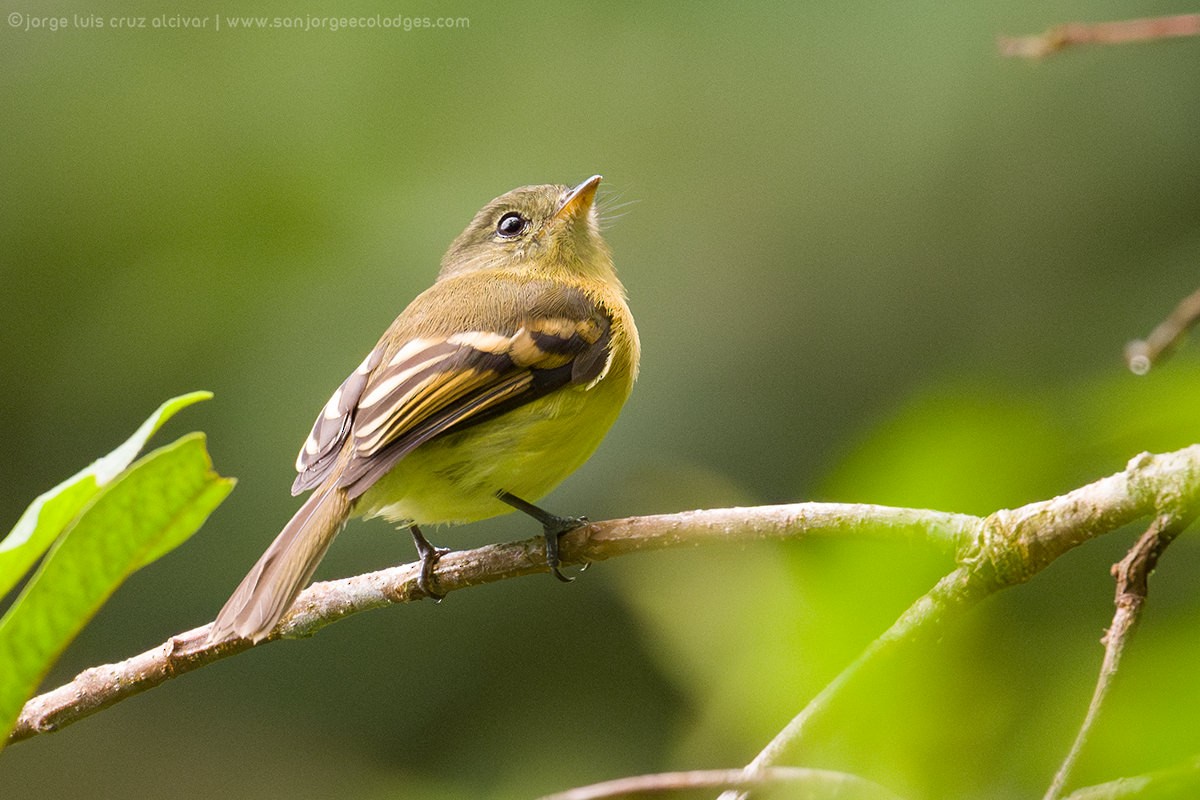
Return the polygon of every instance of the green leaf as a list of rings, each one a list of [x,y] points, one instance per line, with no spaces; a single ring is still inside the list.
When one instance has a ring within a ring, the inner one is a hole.
[[[99,491],[94,500],[53,547],[34,576],[0,622],[0,732],[7,733],[16,721],[21,709],[66,646],[129,575],[185,541],[232,490],[234,481],[214,473],[202,433],[191,434],[151,453]],[[7,737],[0,735],[0,749]]]
[[[149,438],[178,411],[197,402],[212,398],[211,392],[197,391],[171,399],[162,404],[138,429],[129,439],[109,454],[35,499],[11,531],[0,543],[0,599],[9,592],[96,494],[129,466]]]

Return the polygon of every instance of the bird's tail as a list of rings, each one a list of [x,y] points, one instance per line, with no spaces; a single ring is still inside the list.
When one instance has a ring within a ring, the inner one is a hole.
[[[344,490],[332,488],[318,490],[304,503],[245,577],[217,616],[208,636],[209,643],[221,641],[232,635],[257,641],[265,639],[289,608],[300,591],[309,580],[331,543],[346,521],[351,503]]]

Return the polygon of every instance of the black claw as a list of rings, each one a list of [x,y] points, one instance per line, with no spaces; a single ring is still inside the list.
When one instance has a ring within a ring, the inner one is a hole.
[[[547,564],[552,574],[560,581],[566,583],[571,582],[575,579],[565,576],[560,570],[559,547],[559,537],[568,532],[587,525],[585,517],[576,518],[547,515],[543,521],[543,532],[545,540],[545,555]]]
[[[552,514],[507,492],[497,492],[498,499],[529,515],[542,524],[545,543],[545,560],[552,574],[561,581],[568,583],[575,579],[563,574],[559,567],[559,537],[566,533],[584,526],[589,522],[587,516],[573,517],[565,517]]]
[[[433,570],[441,556],[449,552],[449,548],[436,547],[426,539],[417,526],[413,525],[409,528],[419,556],[421,567],[417,580],[418,589],[427,596],[440,603],[446,595],[433,589]]]
[[[445,598],[446,594],[437,591],[432,588],[433,575],[433,569],[437,562],[438,558],[447,549],[443,548],[437,554],[429,557],[423,557],[421,560],[421,569],[417,579],[417,588],[425,595],[439,603]]]

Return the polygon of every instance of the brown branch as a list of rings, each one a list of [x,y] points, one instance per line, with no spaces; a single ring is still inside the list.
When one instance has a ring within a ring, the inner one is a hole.
[[[858,504],[813,503],[737,509],[696,511],[596,523],[563,536],[561,559],[568,564],[582,564],[632,553],[713,542],[795,538],[818,535],[860,535],[869,530],[872,534],[930,540],[952,552],[968,544],[980,519],[971,516]],[[52,732],[174,677],[255,646],[243,639],[211,645],[206,642],[209,624],[175,636],[160,646],[123,661],[86,670],[69,683],[29,700],[9,738],[10,744],[43,732]],[[302,593],[275,631],[264,642],[310,636],[321,628],[348,615],[379,607],[421,599],[425,596],[416,588],[417,564],[410,564],[345,579],[313,584]],[[445,554],[434,571],[436,586],[444,593],[546,570],[542,537]]]
[[[799,796],[843,796],[873,800],[895,800],[896,796],[881,786],[858,776],[834,771],[791,767],[777,767],[749,776],[741,769],[717,770],[703,770],[654,774],[623,778],[571,789],[567,791],[545,796],[539,800],[608,800],[638,796],[658,795],[700,789],[747,789],[771,786],[794,785]]]
[[[828,536],[867,535],[927,540],[954,552],[960,564],[880,638],[880,652],[920,631],[934,630],[950,615],[998,589],[1025,581],[1069,549],[1144,516],[1158,514],[1168,497],[1173,508],[1191,508],[1200,492],[1200,444],[1173,453],[1135,456],[1123,471],[1051,500],[993,513],[986,520],[967,515],[861,504],[814,503],[687,512],[596,523],[563,536],[562,561],[579,565],[636,552],[713,543]],[[85,670],[72,682],[29,700],[8,740],[13,742],[58,729],[174,677],[254,646],[242,639],[211,645],[206,642],[208,625],[171,638],[165,644],[121,662]],[[417,565],[412,564],[308,587],[267,641],[310,636],[324,626],[353,613],[423,598],[415,586]],[[442,593],[546,570],[541,537],[446,554],[433,573]],[[806,723],[865,662],[860,657],[811,711],[801,713],[750,767],[754,774],[775,763],[787,745],[797,740]]]
[[[1136,375],[1145,375],[1153,365],[1166,357],[1200,319],[1200,289],[1180,302],[1167,318],[1156,327],[1145,340],[1133,340],[1126,345],[1124,353],[1128,368]]]
[[[1200,501],[1200,444],[1158,457],[1143,453],[1130,461],[1126,470],[1055,498],[1016,509],[997,511],[982,522],[975,544],[960,556],[961,566],[938,581],[797,714],[745,768],[747,776],[776,765],[799,744],[813,723],[863,670],[908,643],[941,630],[947,623],[996,591],[1025,582],[1069,550],[1101,534],[1113,531],[1143,516],[1163,513],[1166,508],[1190,519]],[[747,797],[743,792],[724,792],[722,800]]]
[[[1148,580],[1165,548],[1191,523],[1192,517],[1165,512],[1155,519],[1123,559],[1111,568],[1116,582],[1115,609],[1112,623],[1104,637],[1105,653],[1095,689],[1083,722],[1068,753],[1044,796],[1045,800],[1058,800],[1062,791],[1094,725],[1118,671],[1122,657],[1137,625],[1148,594]]]
[[[998,48],[1001,56],[1037,59],[1052,55],[1070,47],[1093,44],[1108,45],[1150,41],[1170,38],[1200,35],[1200,14],[1184,14],[1179,15],[1096,23],[1069,23],[1053,27],[1041,34],[1018,37],[998,37]]]

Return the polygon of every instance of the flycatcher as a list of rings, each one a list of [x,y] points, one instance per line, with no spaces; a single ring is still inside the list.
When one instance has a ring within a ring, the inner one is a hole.
[[[557,516],[532,505],[588,459],[618,415],[636,378],[640,349],[638,335],[607,246],[601,237],[594,199],[600,175],[575,186],[545,185],[518,188],[488,203],[447,250],[434,285],[414,299],[323,407],[298,457],[292,493],[314,490],[243,580],[217,616],[208,639],[216,642],[233,635],[258,641],[266,637],[284,615],[349,517],[381,517],[409,528],[421,560],[420,589],[436,598],[431,571],[445,549],[433,547],[422,534],[420,525],[472,522],[520,509],[544,527],[546,563],[559,579],[558,536],[583,524],[583,519]]]

